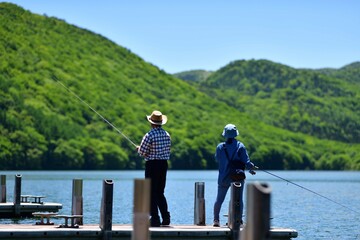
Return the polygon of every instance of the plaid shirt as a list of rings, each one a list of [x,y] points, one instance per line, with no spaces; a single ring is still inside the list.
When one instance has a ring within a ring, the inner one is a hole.
[[[145,157],[145,160],[169,160],[170,158],[170,153],[171,139],[169,133],[160,127],[155,127],[157,128],[152,128],[143,138],[138,151],[139,154]]]

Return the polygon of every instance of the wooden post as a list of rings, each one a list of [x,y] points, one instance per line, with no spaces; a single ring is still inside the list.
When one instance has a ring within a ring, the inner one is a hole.
[[[103,240],[111,240],[112,238],[112,218],[113,198],[113,181],[111,180],[104,180],[103,183],[103,190],[101,202],[100,219],[100,227],[102,231]]]
[[[1,203],[6,203],[6,175],[1,175]]]
[[[241,234],[240,239],[247,240],[260,240],[269,239],[270,227],[270,197],[271,189],[269,185],[262,183],[256,182],[247,186],[247,219],[245,227]]]
[[[83,180],[81,179],[73,179],[72,194],[72,215],[83,215]],[[75,220],[75,224],[79,225],[83,225],[83,218],[76,218]]]
[[[20,212],[21,210],[20,206],[21,190],[21,180],[22,176],[20,174],[16,174],[15,177],[14,194],[13,200],[14,206],[14,213],[16,217],[20,216]]]
[[[198,225],[205,226],[205,201],[204,195],[205,189],[205,183],[203,182],[196,182],[195,184],[195,188],[194,207],[194,225]]]
[[[148,240],[150,235],[149,232],[149,222],[150,200],[150,192],[151,184],[150,186],[151,180],[149,179],[134,179],[134,192],[133,225],[132,240]]]
[[[237,239],[239,235],[241,222],[242,217],[240,211],[240,199],[241,195],[240,190],[241,192],[242,183],[238,182],[235,182],[231,184],[230,192],[231,191],[229,207],[228,218],[228,225],[229,227],[232,231],[233,239]]]

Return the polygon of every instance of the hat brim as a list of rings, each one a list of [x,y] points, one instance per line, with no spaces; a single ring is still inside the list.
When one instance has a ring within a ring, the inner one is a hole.
[[[234,138],[239,135],[239,134],[238,130],[234,131],[226,131],[224,130],[222,134],[223,137],[226,138]]]
[[[151,116],[148,115],[146,116],[148,121],[152,124],[157,125],[163,125],[167,123],[167,119],[168,120],[166,115],[162,115],[162,121],[160,122],[155,122],[151,120]]]

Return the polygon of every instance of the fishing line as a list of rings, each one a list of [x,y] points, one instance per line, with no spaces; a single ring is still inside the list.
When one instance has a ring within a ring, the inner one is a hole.
[[[296,186],[310,192],[327,200],[332,202],[349,210],[358,214],[360,214],[360,212],[359,212],[344,205],[327,197],[316,192],[312,190],[298,184],[294,182],[281,177],[268,171],[261,169],[260,169],[257,167],[256,167],[257,169],[262,171],[268,174],[280,179]]]
[[[120,134],[133,145],[136,147],[138,146],[130,139],[124,134],[116,127],[109,121],[99,113],[87,103],[76,94],[67,87],[62,83],[61,83],[55,75],[52,76],[52,77],[55,81],[69,92],[74,96],[82,103],[84,104],[94,112],[103,120],[108,124]]]

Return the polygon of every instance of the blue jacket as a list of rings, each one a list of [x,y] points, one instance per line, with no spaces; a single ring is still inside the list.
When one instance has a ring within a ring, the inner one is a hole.
[[[219,165],[218,184],[226,186],[230,185],[231,181],[230,176],[230,170],[227,156],[224,149],[224,145],[225,145],[228,152],[229,157],[234,156],[233,159],[235,161],[242,161],[247,169],[251,169],[255,166],[254,165],[250,160],[244,144],[239,141],[235,139],[231,140],[233,141],[226,142],[222,142],[218,145],[216,149],[215,158]]]

